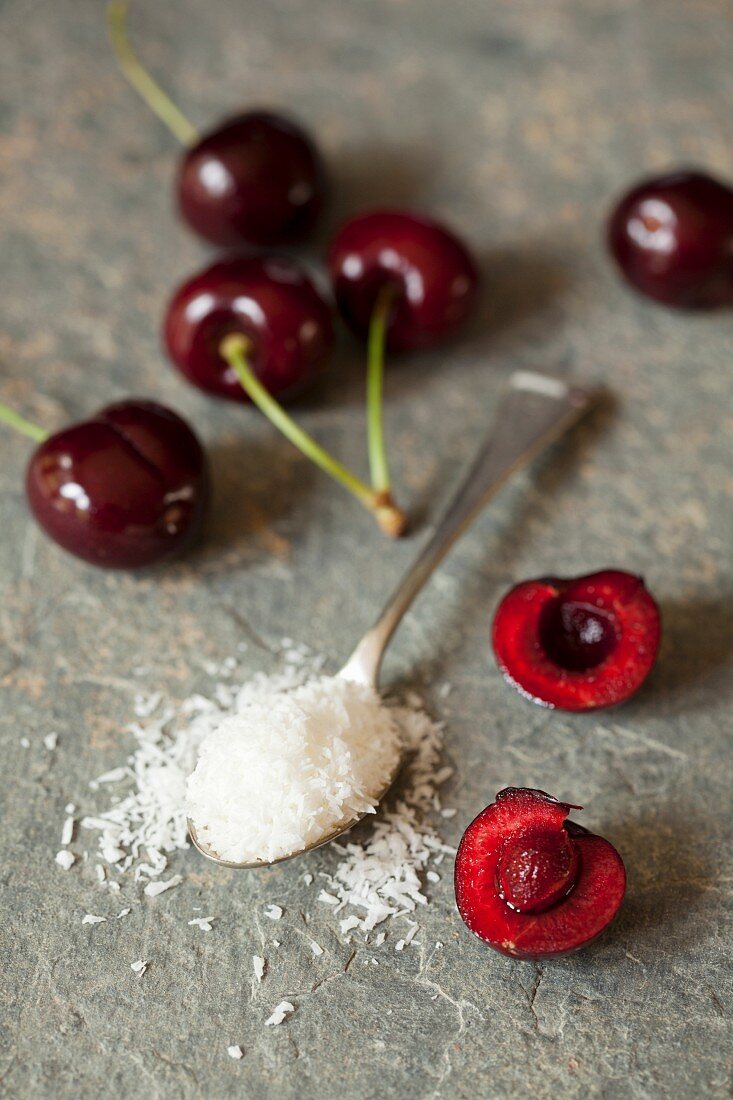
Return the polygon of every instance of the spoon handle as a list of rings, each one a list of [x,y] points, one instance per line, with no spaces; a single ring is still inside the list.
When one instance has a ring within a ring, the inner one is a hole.
[[[341,672],[345,678],[376,685],[384,652],[402,618],[423,586],[457,540],[510,476],[528,463],[546,446],[558,438],[586,413],[597,396],[594,392],[557,378],[521,369],[513,374],[498,408],[495,423],[428,542],[397,587],[377,620],[361,640]]]

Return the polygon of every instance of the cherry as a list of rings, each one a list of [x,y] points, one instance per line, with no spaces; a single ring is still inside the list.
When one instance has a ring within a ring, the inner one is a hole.
[[[381,288],[389,287],[392,293],[386,332],[386,347],[396,351],[428,347],[450,335],[466,320],[474,305],[478,283],[477,267],[467,248],[452,232],[433,220],[407,212],[383,210],[358,215],[343,225],[331,242],[328,259],[337,305],[346,323],[360,336],[367,335]]]
[[[249,400],[236,373],[220,352],[223,338],[232,333],[241,333],[248,341],[250,366],[268,392],[285,399],[301,392],[321,374],[331,350],[333,335],[331,311],[304,271],[291,260],[277,257],[234,256],[219,261],[192,276],[177,289],[167,309],[164,324],[164,338],[171,360],[188,380],[206,392],[238,401]]]
[[[389,495],[373,490],[328,453],[287,414],[276,398],[292,397],[317,378],[325,365],[333,340],[331,311],[304,272],[292,261],[277,257],[233,257],[217,262],[191,278],[176,291],[167,310],[163,334],[171,359],[188,380],[207,392],[239,401],[252,401],[296,447],[350,492],[370,511],[385,532],[396,537],[403,532],[406,520]]]
[[[322,159],[312,140],[296,122],[272,111],[252,110],[229,119],[202,136],[198,132],[139,62],[131,48],[126,33],[126,4],[112,3],[108,11],[111,42],[123,73],[149,106],[186,148],[178,173],[176,189],[180,214],[193,230],[208,241],[219,246],[250,244],[260,246],[285,245],[302,239],[311,229],[322,206],[326,185]]]
[[[132,568],[151,564],[187,548],[201,528],[209,497],[209,480],[206,458],[198,439],[186,422],[168,409],[152,401],[128,400],[107,406],[89,419],[48,436],[17,418],[2,417],[41,441],[29,460],[26,478],[27,499],[35,518],[48,535],[68,551],[93,564],[113,568]]]
[[[261,246],[285,245],[302,239],[313,226],[322,204],[325,188],[325,175],[319,152],[302,128],[281,115],[264,111],[251,111],[226,121],[205,135],[185,153],[180,166],[177,183],[179,208],[184,219],[194,231],[215,245],[230,246],[245,243]]]
[[[465,831],[457,852],[455,868],[455,891],[458,910],[467,927],[498,952],[519,959],[541,959],[561,957],[588,945],[608,927],[620,908],[626,889],[626,874],[622,858],[609,842],[566,819],[571,810],[582,808],[558,801],[541,790],[509,787],[499,792],[494,803],[485,808]]]
[[[478,283],[477,268],[468,250],[454,234],[435,221],[408,212],[384,210],[358,215],[342,226],[330,244],[328,260],[337,307],[350,329],[368,339],[367,388],[367,428],[372,487],[391,501],[391,480],[385,445],[382,415],[384,356],[387,347],[395,351],[427,347],[447,337],[463,323],[474,305]]]
[[[497,660],[507,680],[529,699],[546,706],[575,711],[613,706],[629,698],[646,680],[656,660],[661,630],[659,609],[640,577],[618,570],[608,570],[572,579],[545,578],[527,581],[515,586],[501,601],[493,623],[493,645]]]
[[[629,283],[648,297],[675,307],[710,307],[733,303],[733,189],[709,175],[695,171],[680,171],[643,180],[622,197],[611,214],[608,229],[609,248],[621,271]]]

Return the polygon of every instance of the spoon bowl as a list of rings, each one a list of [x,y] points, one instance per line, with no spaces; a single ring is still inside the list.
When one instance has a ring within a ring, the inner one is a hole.
[[[232,861],[221,858],[199,838],[193,821],[187,817],[187,826],[190,840],[198,852],[212,862],[222,867],[240,870],[255,870],[285,862],[299,856],[315,850],[342,836],[371,815],[368,810],[353,818],[340,822],[326,834],[303,848],[271,860],[246,861],[240,862]],[[395,782],[403,761],[400,756],[383,787],[375,797],[374,802],[375,809],[385,797]]]

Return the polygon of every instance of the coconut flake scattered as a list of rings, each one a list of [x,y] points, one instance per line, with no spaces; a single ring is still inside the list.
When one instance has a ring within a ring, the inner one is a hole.
[[[345,935],[352,930],[360,926],[360,920],[356,915],[351,915],[340,921],[340,928],[342,935]]]
[[[252,958],[254,974],[259,984],[261,982],[264,976],[266,960],[260,956],[254,955]]]
[[[198,917],[188,921],[188,925],[197,927],[202,931],[207,932],[213,929],[212,918]]]
[[[75,821],[73,817],[69,816],[64,821],[61,833],[61,844],[65,846],[71,843],[73,837],[75,825]]]
[[[179,874],[172,876],[168,881],[150,881],[144,888],[145,895],[152,897],[157,896],[177,886],[183,881],[183,877]]]
[[[283,914],[283,908],[274,904],[270,904],[265,908],[264,915],[269,919],[275,921],[280,920]]]
[[[237,1060],[241,1060],[244,1053],[240,1045],[232,1045],[227,1047],[227,1052],[230,1058]]]
[[[131,964],[131,969],[138,977],[142,977],[146,971],[149,964],[148,961],[139,960]]]
[[[44,747],[49,751],[53,751],[57,747],[58,741],[58,735],[55,731],[47,734],[43,738]]]
[[[121,919],[127,916],[131,912],[131,908],[128,907],[121,910],[117,915],[116,919]]]
[[[314,957],[319,957],[324,954],[324,950],[316,941],[311,941],[311,949]]]
[[[82,925],[94,925],[106,922],[107,918],[98,916],[88,913],[84,915],[82,921]]]
[[[288,1015],[292,1014],[295,1010],[293,1004],[287,1001],[282,1001],[273,1011],[269,1018],[265,1022],[265,1026],[275,1026],[279,1025],[285,1020]]]
[[[55,857],[55,861],[62,869],[66,871],[70,870],[76,859],[76,856],[71,852],[67,850],[60,850]]]
[[[20,739],[20,743],[21,747],[25,748],[29,748],[30,746],[30,741],[27,737],[23,737]]]

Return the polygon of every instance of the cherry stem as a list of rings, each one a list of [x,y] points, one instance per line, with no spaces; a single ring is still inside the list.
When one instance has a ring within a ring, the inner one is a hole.
[[[400,535],[405,528],[405,517],[392,501],[388,493],[374,490],[339,462],[296,423],[262,384],[247,360],[252,346],[244,335],[233,333],[224,338],[220,346],[220,353],[235,372],[240,383],[251,400],[279,431],[308,458],[351,493],[375,518],[382,530],[393,537]]]
[[[51,434],[38,425],[28,420],[21,416],[12,409],[3,403],[0,403],[0,421],[6,424],[37,443],[42,443]]]
[[[389,282],[380,288],[370,322],[368,334],[367,367],[367,425],[369,461],[373,488],[378,492],[391,493],[391,480],[384,437],[383,414],[383,396],[384,362],[387,326],[395,292],[394,287]]]
[[[119,66],[128,81],[150,108],[184,146],[191,146],[199,140],[199,135],[196,129],[140,62],[130,44],[126,27],[128,6],[126,2],[115,1],[108,4],[107,13],[108,30],[111,44]]]

